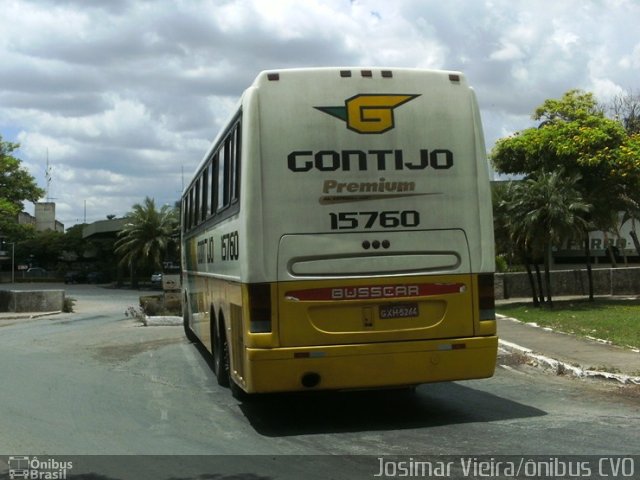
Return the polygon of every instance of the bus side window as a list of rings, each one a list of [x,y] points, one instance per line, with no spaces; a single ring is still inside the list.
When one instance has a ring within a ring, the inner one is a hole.
[[[194,226],[200,223],[201,219],[200,212],[200,189],[201,177],[196,180],[195,186],[194,209]]]
[[[202,188],[201,195],[201,221],[205,221],[207,217],[209,212],[208,203],[209,196],[208,187],[209,174],[208,173],[208,164],[204,169],[201,176],[202,185],[201,190]]]
[[[185,200],[185,227],[187,231],[191,229],[192,225],[192,204],[191,200],[192,196],[192,188],[187,193]]]
[[[234,154],[234,164],[233,168],[232,189],[232,202],[236,202],[239,198],[240,177],[241,173],[241,123],[238,121],[232,134],[234,138],[235,149]]]
[[[211,175],[210,181],[211,189],[210,195],[211,209],[211,215],[215,215],[217,209],[218,201],[218,183],[217,179],[218,171],[218,154],[216,153],[212,156],[211,163],[211,169],[210,167]]]
[[[229,136],[225,139],[224,158],[224,208],[228,207],[230,202],[230,179],[231,173],[232,155],[233,151]]]
[[[225,141],[226,146],[225,150],[228,151],[228,170],[229,170],[227,179],[228,185],[227,205],[231,204],[231,200],[233,197],[233,191],[235,172],[235,167],[236,163],[235,156],[235,139],[234,130],[231,130],[228,135]]]
[[[218,211],[222,210],[228,206],[229,192],[229,152],[225,141],[218,152],[219,169],[218,167]]]
[[[196,224],[195,219],[194,202],[195,204],[195,189],[193,186],[190,191],[189,200],[189,224],[190,228],[194,228]]]
[[[182,217],[182,233],[186,233],[188,229],[188,197],[185,196],[182,201],[181,215]]]

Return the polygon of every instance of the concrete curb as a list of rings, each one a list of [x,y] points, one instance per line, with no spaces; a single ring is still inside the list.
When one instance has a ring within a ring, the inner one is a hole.
[[[183,318],[179,316],[149,316],[145,315],[143,322],[145,326],[183,326]]]
[[[547,356],[535,353],[530,349],[505,340],[499,340],[499,346],[508,352],[517,353],[535,361],[536,365],[544,369],[551,369],[558,375],[569,373],[577,377],[584,378],[600,378],[610,380],[615,380],[623,384],[635,384],[640,385],[640,377],[601,371],[584,369]]]
[[[27,320],[56,315],[64,312],[61,311],[53,311],[49,312],[25,313],[22,314],[16,313],[14,315],[5,313],[0,316],[0,320]]]

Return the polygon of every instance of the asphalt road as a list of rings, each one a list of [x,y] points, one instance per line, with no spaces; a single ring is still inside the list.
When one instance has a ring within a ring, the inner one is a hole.
[[[414,393],[405,391],[351,392],[260,396],[244,403],[234,399],[228,390],[217,385],[205,352],[185,340],[181,327],[145,327],[123,314],[128,307],[136,305],[139,292],[111,290],[92,286],[70,286],[67,294],[77,299],[75,313],[30,320],[0,322],[0,413],[0,455],[255,455],[241,461],[228,457],[218,457],[231,471],[254,472],[253,477],[222,476],[218,478],[264,478],[255,473],[266,466],[282,473],[268,478],[285,478],[287,474],[300,474],[312,478],[334,478],[322,467],[324,455],[359,455],[363,457],[339,457],[355,470],[370,469],[367,479],[376,474],[379,456],[461,455],[628,455],[640,453],[640,392],[638,387],[552,375],[519,363],[517,356],[501,355],[495,377],[486,380],[423,385]],[[294,462],[278,462],[281,455],[305,455]],[[188,472],[190,463],[177,460],[170,464]],[[162,471],[166,466],[160,459],[153,464]],[[110,476],[81,478],[124,478],[115,472]]]

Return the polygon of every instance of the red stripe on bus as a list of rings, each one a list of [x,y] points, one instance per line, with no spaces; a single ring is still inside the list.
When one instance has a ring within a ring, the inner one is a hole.
[[[285,293],[285,298],[296,301],[313,301],[379,299],[417,297],[461,293],[465,291],[466,285],[462,283],[426,283],[420,284],[373,285],[346,287],[341,286],[289,291]]]

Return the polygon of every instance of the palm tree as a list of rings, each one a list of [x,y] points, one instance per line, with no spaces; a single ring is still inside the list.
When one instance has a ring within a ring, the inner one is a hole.
[[[585,216],[591,210],[591,206],[585,203],[576,186],[580,180],[580,176],[576,175],[565,178],[562,169],[551,173],[540,172],[514,185],[511,191],[511,203],[509,207],[511,236],[515,243],[523,246],[526,251],[531,253],[533,257],[540,256],[544,259],[545,281],[548,306],[553,307],[550,275],[550,262],[553,246],[558,245],[564,240],[581,237],[588,226]]]
[[[128,266],[131,273],[132,286],[137,288],[137,280],[135,274],[137,268],[146,266],[155,269],[159,269],[168,251],[176,242],[178,223],[178,217],[175,209],[165,204],[157,211],[154,199],[146,197],[143,204],[135,204],[126,216],[128,220],[119,234],[119,238],[115,244],[115,251],[120,257],[120,266]]]
[[[640,220],[640,192],[636,189],[632,189],[623,187],[623,193],[619,196],[624,207],[623,210],[623,216],[619,224],[620,227],[630,220],[631,224],[631,228],[630,235],[637,253],[640,257],[640,244],[638,241],[636,230],[636,220]]]
[[[542,288],[538,265],[535,261],[535,257],[523,235],[514,232],[519,231],[520,226],[513,212],[518,208],[513,200],[519,198],[519,181],[510,181],[500,184],[496,184],[493,189],[494,223],[496,250],[507,255],[512,262],[522,262],[525,267],[530,285],[534,307],[538,307],[543,299],[539,299],[538,292],[542,295]],[[531,266],[534,265],[537,273],[540,288],[537,289]]]

